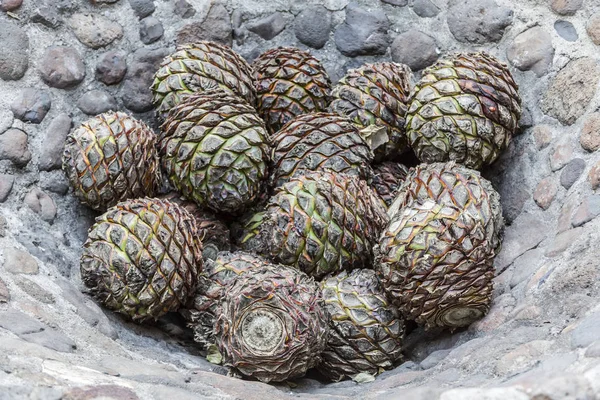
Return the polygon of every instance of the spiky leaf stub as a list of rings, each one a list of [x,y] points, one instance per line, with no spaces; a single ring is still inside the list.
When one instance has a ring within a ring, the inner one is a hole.
[[[107,307],[137,322],[157,319],[168,312],[175,311],[194,295],[197,282],[197,277],[202,268],[202,245],[196,238],[197,226],[192,216],[184,209],[169,201],[150,198],[143,198],[119,203],[97,218],[85,244],[80,265],[82,281],[96,299]]]
[[[384,204],[368,186],[366,182],[356,177],[325,172],[315,172],[291,180],[279,188],[269,202],[264,213],[250,223],[251,230],[242,236],[241,246],[248,251],[253,251],[281,264],[293,266],[318,279],[328,274],[345,269],[349,270],[369,267],[373,259],[373,248],[381,231],[387,222],[387,216]]]
[[[235,368],[244,375],[265,382],[277,382],[303,376],[308,369],[317,365],[328,338],[329,330],[326,313],[320,290],[314,280],[298,270],[281,266],[265,266],[260,270],[241,275],[228,289],[220,304],[217,313],[218,317],[215,329],[215,338],[220,351],[224,358],[224,365]]]
[[[388,296],[406,318],[429,327],[447,327],[452,329],[469,325],[486,314],[490,307],[494,274],[493,261],[500,249],[503,222],[498,193],[476,172],[450,163],[419,166],[411,171],[395,202],[389,209],[391,220],[381,236],[376,265]]]
[[[264,120],[270,133],[275,133],[296,116],[313,112],[326,111],[330,101],[331,82],[322,64],[308,52],[296,48],[280,47],[268,51],[260,55],[252,64],[254,71],[254,84],[258,95],[257,107],[259,114]]]
[[[388,207],[392,204],[396,196],[397,192],[405,180],[408,173],[408,168],[402,164],[394,162],[385,162],[375,166],[374,168],[371,186],[379,195]]]
[[[315,113],[298,116],[287,124],[272,138],[273,152],[271,183],[274,187],[281,186],[298,173],[304,174],[308,171],[323,171],[327,170],[368,179],[371,175],[370,163],[373,157],[372,153],[355,126],[348,119],[333,114],[323,113]]]
[[[156,74],[151,88],[154,96],[153,101],[157,107],[157,113],[161,118],[165,118],[171,108],[177,105],[188,95],[214,89],[220,89],[243,98],[250,104],[254,106],[256,101],[256,93],[252,80],[252,71],[248,63],[228,46],[208,41],[200,41],[196,43],[181,45],[177,47],[176,52],[165,58]]]
[[[266,179],[270,148],[266,131],[263,122],[250,105],[241,99],[221,91],[211,91],[201,94],[190,95],[181,103],[170,111],[168,118],[162,127],[162,134],[160,138],[160,152],[164,167],[172,184],[186,197],[193,200],[201,207],[207,207],[217,212],[238,214],[258,200]]]
[[[258,271],[268,263],[264,260],[256,256],[242,252],[231,253],[227,252],[220,252],[214,260],[207,260],[198,278],[198,287],[191,307],[180,311],[194,332],[194,340],[205,347],[214,342],[214,329],[219,302],[230,285],[240,276],[246,273]]]
[[[355,376],[360,373],[378,374],[380,370],[393,368],[402,358],[402,341],[404,334],[404,323],[395,307],[388,302],[381,283],[373,270],[360,269],[348,273],[344,271],[339,274],[327,278],[320,283],[327,310],[330,316],[330,336],[325,350],[322,354],[322,361],[318,368],[321,373],[335,381]]]
[[[81,202],[96,210],[105,210],[126,199],[148,196],[153,196],[159,186],[160,178],[160,167],[156,149],[157,137],[146,124],[122,112],[108,112],[89,119],[67,135],[63,158],[63,168],[76,195]]]
[[[494,162],[507,147],[516,131],[521,113],[521,102],[518,92],[518,88],[507,66],[486,53],[467,53],[454,55],[438,62],[424,71],[423,76],[411,95],[410,104],[407,114],[406,131],[411,146],[420,160],[429,163],[436,162],[455,161],[470,168],[479,169]]]
[[[330,110],[335,113],[349,118],[362,129],[374,125],[384,127],[388,139],[374,150],[377,161],[396,159],[408,149],[408,143],[405,133],[405,119],[410,91],[411,70],[406,65],[388,62],[367,64],[355,69],[351,69],[347,73],[333,89],[332,94],[333,99],[330,105]]]

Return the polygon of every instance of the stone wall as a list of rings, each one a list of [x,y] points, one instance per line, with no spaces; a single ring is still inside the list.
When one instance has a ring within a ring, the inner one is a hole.
[[[515,399],[593,399],[600,395],[600,256],[597,244],[600,239],[600,156],[600,96],[597,89],[600,76],[600,3],[596,0],[328,0],[229,0],[220,2],[205,0],[0,0],[0,309],[0,399],[181,398],[300,398]],[[131,325],[102,310],[82,293],[78,269],[79,250],[95,214],[77,203],[59,166],[66,132],[92,115],[111,109],[126,110],[156,126],[151,109],[149,85],[158,64],[178,43],[205,38],[230,44],[249,60],[271,47],[289,45],[306,48],[323,61],[334,82],[348,69],[370,61],[391,60],[408,64],[416,73],[448,52],[485,50],[509,63],[520,86],[525,109],[519,134],[499,162],[484,172],[500,191],[508,227],[502,252],[496,261],[497,275],[493,305],[489,315],[466,330],[428,338],[419,330],[409,336],[407,350],[412,360],[364,385],[347,382],[325,385],[308,378],[299,381],[297,387],[267,385],[227,378],[223,369],[207,363],[192,349],[181,344],[179,327],[168,320],[151,329]]]

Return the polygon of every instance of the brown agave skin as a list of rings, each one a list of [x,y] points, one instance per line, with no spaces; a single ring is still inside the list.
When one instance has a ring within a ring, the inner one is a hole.
[[[474,169],[479,169],[494,162],[508,146],[517,129],[521,111],[521,100],[518,93],[518,88],[507,66],[486,53],[463,53],[454,55],[438,62],[424,71],[423,76],[412,93],[406,120],[406,133],[411,146],[420,160],[427,163],[453,161]]]
[[[155,320],[170,311],[175,311],[195,294],[198,273],[202,270],[202,246],[195,236],[198,228],[193,217],[184,209],[169,201],[152,198],[142,198],[123,202],[116,205],[97,218],[95,224],[91,229],[83,250],[80,266],[82,281],[92,295],[108,308],[125,316],[133,321],[140,322]]]
[[[411,72],[408,66],[390,62],[381,63],[365,64],[359,68],[349,70],[346,74],[333,89],[330,110],[335,113],[349,118],[362,129],[372,126],[380,126],[384,128],[389,139],[374,150],[376,161],[395,160],[409,148],[405,132],[405,119],[411,87]]]
[[[156,149],[157,137],[146,124],[122,112],[106,112],[88,120],[67,135],[63,157],[63,168],[76,195],[80,201],[93,209],[103,211],[126,199],[154,195],[160,185],[160,166]]]
[[[330,101],[331,82],[322,64],[309,53],[296,48],[284,47],[269,50],[261,55],[251,64],[254,70],[254,84],[258,95],[257,108],[260,115],[264,120],[270,133],[275,133],[296,116],[313,112],[326,111]]]
[[[347,119],[334,114],[322,113],[299,115],[283,127],[272,139],[273,148],[271,181],[271,185],[277,187],[282,185],[298,173],[304,174],[308,171],[322,171],[327,170],[368,179],[372,173],[370,165],[373,157],[372,153],[356,127]]]
[[[402,358],[402,346],[404,334],[404,323],[397,310],[387,299],[381,283],[374,270],[360,269],[349,273],[345,271],[325,279],[320,283],[327,310],[330,316],[330,336],[326,348],[322,354],[322,361],[318,368],[323,375],[334,381],[350,378],[362,372],[377,375],[381,369],[392,369]]]
[[[414,320],[427,328],[442,327],[453,329],[468,325],[484,316],[490,308],[494,275],[493,260],[500,250],[503,222],[499,196],[492,186],[475,171],[448,162],[420,166],[411,170],[396,200],[389,210],[391,220],[381,236],[376,265],[389,298],[399,309],[406,319]]]
[[[328,319],[320,290],[312,278],[293,268],[265,265],[259,270],[239,276],[228,289],[218,308],[214,337],[224,360],[224,365],[232,367],[244,375],[265,382],[278,382],[303,376],[306,371],[319,363],[321,353],[325,348],[329,332]]]
[[[165,58],[156,74],[151,88],[153,93],[153,101],[157,107],[157,113],[161,118],[165,118],[169,110],[180,103],[187,95],[217,88],[241,97],[254,106],[256,102],[256,93],[252,80],[252,71],[249,64],[229,47],[225,45],[208,41],[200,41],[195,43],[179,45],[174,53]]]
[[[395,162],[385,162],[374,166],[373,177],[371,182],[371,186],[379,195],[388,207],[392,204],[396,196],[398,190],[405,180],[408,173],[408,168],[402,164]]]
[[[203,272],[198,275],[198,287],[191,307],[179,311],[188,322],[188,326],[193,329],[195,341],[206,347],[214,342],[214,328],[217,316],[217,310],[220,300],[225,294],[229,286],[240,276],[246,273],[260,270],[268,263],[263,259],[245,252],[220,252],[214,260],[205,261]]]
[[[171,110],[163,126],[159,144],[163,165],[171,182],[186,198],[194,200],[200,207],[223,213],[238,214],[258,200],[266,183],[270,149],[268,136],[263,122],[252,107],[242,99],[221,91],[210,91],[204,93],[191,95]]]
[[[203,243],[203,255],[204,259],[214,259],[219,251],[229,251],[231,248],[230,236],[231,236],[229,229],[226,224],[211,213],[200,208],[195,202],[187,200],[176,192],[172,192],[165,195],[160,196],[161,199],[168,200],[184,208],[195,218],[198,229],[197,238]]]
[[[257,218],[252,219],[246,228],[246,233],[242,236],[240,245],[244,250],[257,253],[275,262],[295,267],[318,279],[341,270],[370,267],[373,257],[373,248],[388,219],[384,205],[364,180],[355,177],[327,172],[313,172],[293,179],[276,190],[274,196],[269,200],[265,212],[257,214]]]

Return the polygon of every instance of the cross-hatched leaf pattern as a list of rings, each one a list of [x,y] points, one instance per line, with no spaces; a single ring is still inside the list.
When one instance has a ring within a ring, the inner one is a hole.
[[[328,318],[320,290],[314,280],[296,269],[266,264],[259,271],[239,276],[229,288],[222,299],[217,312],[218,316],[215,329],[215,338],[220,351],[224,358],[224,365],[234,367],[244,375],[255,378],[263,382],[277,382],[301,376],[309,369],[318,364],[329,334]]]
[[[180,45],[173,54],[165,58],[156,74],[151,88],[154,94],[153,101],[157,106],[157,113],[160,117],[165,118],[170,109],[177,105],[189,94],[218,88],[243,98],[253,106],[256,102],[256,92],[253,85],[251,68],[247,62],[230,48],[222,44],[206,41],[200,41],[196,43]]]
[[[375,160],[396,159],[408,149],[408,144],[405,132],[405,119],[410,88],[411,73],[409,68],[402,64],[387,62],[382,63],[366,64],[357,69],[351,69],[347,73],[333,89],[330,110],[335,113],[349,118],[361,128],[376,125],[385,127],[389,141],[375,149]]]
[[[395,162],[384,162],[375,166],[374,165],[373,177],[371,182],[371,186],[383,200],[388,207],[392,204],[397,194],[397,192],[405,180],[408,173],[408,168],[402,164]]]
[[[380,239],[376,266],[390,300],[396,305],[404,316],[428,327],[447,327],[454,328],[468,325],[487,313],[491,301],[492,281],[494,276],[493,261],[500,249],[503,223],[498,195],[490,184],[475,171],[451,163],[423,165],[411,170],[396,200],[387,213],[392,217]]]
[[[348,119],[333,114],[321,113],[315,113],[298,116],[288,123],[272,138],[273,148],[271,184],[276,187],[280,186],[297,174],[304,174],[308,171],[321,171],[330,170],[334,172],[358,176],[367,180],[371,175],[370,163],[373,157],[369,147],[362,138],[356,127]]]
[[[330,273],[345,269],[349,270],[370,267],[373,257],[372,249],[387,220],[384,204],[365,182],[356,177],[325,172],[316,172],[292,179],[277,190],[267,205],[266,212],[250,224],[251,231],[243,237],[241,246],[248,251],[254,251],[281,264],[294,266],[318,279]]]
[[[97,218],[95,224],[91,229],[81,257],[81,274],[83,283],[88,287],[92,295],[108,308],[138,322],[156,319],[170,311],[175,311],[193,296],[196,287],[198,274],[202,269],[202,245],[195,237],[198,228],[192,216],[184,209],[169,201],[151,198],[143,198],[119,203]]]
[[[322,354],[322,361],[318,368],[326,376],[335,381],[354,376],[362,371],[377,375],[381,369],[392,369],[402,358],[402,342],[404,334],[404,322],[399,316],[397,308],[389,303],[377,275],[373,270],[361,269],[349,273],[345,271],[325,279],[320,283],[327,310],[330,315],[330,336],[325,350]]]
[[[173,185],[186,197],[193,200],[201,207],[207,207],[217,212],[237,214],[257,201],[266,180],[270,149],[264,124],[253,108],[241,99],[220,91],[212,91],[201,94],[195,94],[190,96],[172,110],[163,126],[160,141],[160,151],[164,167]]]
[[[406,132],[411,146],[420,160],[424,162],[449,161],[453,160],[468,167],[478,169],[495,161],[508,144],[516,131],[521,113],[521,102],[518,92],[518,87],[513,79],[507,66],[486,53],[467,53],[454,55],[438,62],[424,71],[423,76],[412,93],[407,114]]]
[[[83,203],[96,210],[104,210],[115,205],[119,202],[127,199],[153,195],[159,186],[160,174],[158,155],[156,149],[157,137],[147,125],[121,112],[108,112],[90,119],[68,134],[63,155],[63,168],[76,195]]]
[[[257,110],[266,123],[270,133],[275,133],[296,116],[313,112],[326,111],[330,101],[331,82],[322,64],[307,52],[294,48],[279,47],[268,51],[260,55],[252,64],[254,71],[254,82],[258,97]]]
[[[192,306],[187,309],[179,310],[188,322],[188,326],[194,330],[194,340],[205,347],[214,342],[214,329],[217,308],[228,287],[241,275],[246,273],[260,270],[267,262],[259,257],[243,252],[230,253],[226,252],[220,252],[215,259],[206,261],[203,270],[198,277],[198,285]]]

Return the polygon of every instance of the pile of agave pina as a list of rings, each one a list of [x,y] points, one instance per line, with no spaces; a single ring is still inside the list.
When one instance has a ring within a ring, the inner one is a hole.
[[[92,227],[81,258],[81,278],[91,293],[105,306],[137,322],[153,321],[169,312],[180,312],[194,331],[196,341],[206,349],[218,350],[224,365],[245,376],[268,382],[298,378],[314,367],[332,380],[377,374],[402,362],[404,321],[412,320],[428,329],[465,327],[485,315],[491,302],[494,257],[500,248],[503,225],[498,193],[475,171],[495,161],[514,135],[520,115],[520,100],[508,67],[485,53],[454,54],[425,70],[419,83],[411,89],[409,68],[393,63],[370,64],[351,71],[333,88],[321,63],[305,51],[283,47],[265,52],[250,66],[228,47],[208,42],[184,45],[164,60],[152,87],[159,117],[165,120],[157,137],[146,124],[117,111],[96,116],[69,134],[64,155],[64,168],[77,196],[90,207],[104,212]],[[408,169],[399,162],[410,148],[424,164]],[[164,175],[177,192],[159,194]]]

